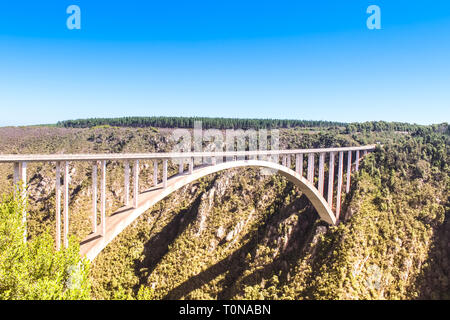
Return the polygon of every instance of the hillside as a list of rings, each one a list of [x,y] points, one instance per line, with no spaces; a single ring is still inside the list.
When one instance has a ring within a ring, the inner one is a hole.
[[[347,220],[336,227],[329,227],[320,221],[309,201],[292,185],[280,176],[267,176],[255,169],[236,169],[209,176],[187,186],[175,193],[144,214],[113,241],[96,259],[91,267],[92,296],[97,299],[116,299],[135,298],[141,287],[147,288],[148,297],[158,299],[449,299],[449,192],[450,186],[448,125],[432,127],[414,126],[401,131],[388,127],[384,130],[373,125],[358,126],[354,124],[340,127],[280,128],[280,148],[347,146],[380,142],[383,146],[363,160],[360,172],[353,178],[353,192],[345,198],[344,212]],[[121,152],[163,152],[171,150],[170,129],[93,126],[88,128],[38,127],[0,128],[0,153],[76,153]],[[47,228],[54,234],[54,167],[49,164],[29,164],[30,191],[29,232],[31,238]],[[70,233],[81,239],[90,232],[90,171],[86,163],[71,164]],[[123,167],[120,163],[108,162],[107,195],[107,215],[119,208],[123,199]],[[11,192],[12,165],[0,165],[0,193]],[[151,162],[142,162],[141,177],[151,177],[153,168]],[[141,178],[141,192],[151,185],[151,179]],[[176,172],[176,166],[171,164],[169,170]]]

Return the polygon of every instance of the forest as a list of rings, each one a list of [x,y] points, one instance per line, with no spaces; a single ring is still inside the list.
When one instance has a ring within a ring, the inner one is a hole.
[[[265,128],[269,129],[274,128],[327,128],[334,129],[340,127],[344,127],[347,133],[357,132],[372,131],[380,132],[385,131],[403,131],[407,132],[419,130],[448,133],[448,124],[444,123],[440,125],[425,126],[413,124],[394,122],[377,121],[358,123],[348,123],[325,121],[302,120],[256,119],[222,118],[194,117],[122,117],[118,118],[99,118],[83,119],[60,121],[55,126],[70,128],[88,128],[106,125],[120,127],[147,127],[170,128],[194,128],[194,121],[201,121],[203,129],[258,129]]]

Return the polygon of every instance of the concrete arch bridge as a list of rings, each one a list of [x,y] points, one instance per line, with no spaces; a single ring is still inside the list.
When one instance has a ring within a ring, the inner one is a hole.
[[[55,186],[56,202],[56,249],[60,249],[62,239],[64,247],[68,245],[69,223],[69,163],[76,161],[92,162],[92,232],[80,244],[80,254],[92,261],[111,241],[142,214],[162,199],[186,185],[205,176],[231,168],[250,167],[266,168],[285,177],[299,188],[311,202],[322,220],[333,226],[339,221],[342,191],[349,193],[352,169],[358,171],[360,159],[369,152],[375,150],[375,145],[353,147],[286,150],[168,153],[114,154],[0,155],[0,163],[14,163],[13,181],[15,185],[21,181],[24,186],[21,195],[15,195],[25,198],[27,190],[26,186],[27,180],[26,174],[28,162],[50,162],[55,164],[56,180]],[[106,189],[107,161],[116,161],[123,162],[125,171],[124,186],[125,193],[123,206],[109,216],[106,216]],[[139,194],[139,161],[153,160],[153,187]],[[168,160],[179,161],[178,174],[168,177]],[[162,163],[162,178],[158,177],[158,167]],[[328,161],[328,171],[325,175],[325,160]],[[98,197],[100,197],[100,208],[96,208]],[[344,176],[344,162],[346,162],[346,172]],[[130,200],[130,187],[132,187],[132,197]],[[98,191],[98,182],[100,182],[100,195]],[[96,222],[100,213],[100,224]],[[337,174],[337,188],[334,180]],[[325,183],[327,183],[326,194],[324,192]],[[344,177],[346,186],[343,191]],[[64,180],[61,186],[61,174]],[[204,164],[194,165],[200,161]],[[24,212],[24,220],[26,220],[26,212]]]

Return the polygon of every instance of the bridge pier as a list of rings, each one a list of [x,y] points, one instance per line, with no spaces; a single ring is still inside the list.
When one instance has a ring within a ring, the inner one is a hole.
[[[308,156],[308,164],[307,179],[309,182],[314,183],[314,161],[315,157],[314,153],[309,153]]]
[[[301,176],[303,176],[303,154],[297,154],[296,157],[296,172]]]
[[[193,173],[194,165],[194,158],[190,158],[189,161],[189,174],[192,174]]]
[[[356,162],[355,171],[358,172],[359,170],[359,169],[360,153],[358,149],[356,152]]]
[[[341,203],[342,182],[343,178],[343,151],[339,152],[339,156],[338,175],[337,196],[336,197],[336,221],[340,220],[339,219]]]
[[[63,219],[64,223],[63,228],[63,235],[64,247],[67,248],[68,246],[68,242],[69,220],[69,162],[65,160],[64,164],[63,181],[64,185],[63,187],[64,195],[63,200],[64,198],[63,213]]]
[[[98,166],[97,162],[94,162],[92,168],[92,231],[93,233],[97,232],[97,202],[98,194],[97,196],[98,190]]]
[[[16,197],[18,196],[17,191],[18,193],[17,186],[20,180],[20,163],[18,162],[14,162],[14,169],[13,180],[14,196]]]
[[[21,162],[20,165],[20,179],[22,183],[21,199],[22,207],[22,221],[24,225],[24,242],[26,242],[27,236],[27,227],[26,223],[27,217],[26,207],[27,193],[27,162]]]
[[[349,193],[350,189],[351,170],[352,162],[352,152],[350,151],[348,151],[347,160],[347,169],[346,186],[346,193]]]
[[[134,162],[133,169],[133,207],[136,208],[138,207],[139,189],[139,160],[135,160]]]
[[[124,204],[125,206],[129,206],[129,202],[130,184],[130,165],[128,160],[127,159],[124,163]]]
[[[334,178],[334,174],[335,156],[335,152],[330,152],[329,167],[329,171],[328,190],[328,197],[327,201],[329,206],[332,208],[333,202],[333,196]]]
[[[27,184],[26,186],[27,180],[26,176],[27,166],[27,162],[14,162],[14,173],[13,177],[14,185],[14,196],[21,204],[23,212],[22,213],[23,218],[22,219],[24,226],[24,241],[26,241],[26,236],[27,232],[26,225],[26,217],[27,213],[26,212],[25,203],[27,195]],[[17,186],[19,182],[21,185],[20,194]]]
[[[158,162],[157,160],[153,160],[153,185],[156,186],[157,186],[158,182]]]
[[[56,217],[56,249],[60,251],[61,243],[61,184],[60,186],[61,180],[61,164],[60,162],[56,162],[56,169],[55,190],[55,195],[56,207],[55,211]]]
[[[179,168],[179,174],[182,174],[184,171],[184,159],[180,159]]]
[[[169,160],[165,159],[163,161],[163,188],[166,188],[167,186],[167,181],[168,161]]]
[[[319,158],[319,172],[318,185],[318,189],[321,196],[323,196],[324,182],[324,167],[325,153],[320,153]]]
[[[101,164],[101,202],[100,200],[101,206],[101,234],[103,237],[106,233],[106,161],[102,159]]]

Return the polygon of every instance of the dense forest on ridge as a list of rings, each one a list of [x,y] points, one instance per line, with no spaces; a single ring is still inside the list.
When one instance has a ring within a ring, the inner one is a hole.
[[[60,121],[55,125],[59,127],[74,128],[88,128],[107,125],[121,127],[148,127],[171,128],[194,128],[195,121],[201,121],[203,129],[235,129],[288,128],[323,128],[336,129],[340,127],[346,128],[346,133],[370,131],[406,131],[411,132],[419,129],[426,131],[435,131],[443,133],[448,132],[448,126],[445,122],[441,125],[423,126],[414,124],[395,122],[376,121],[359,123],[349,123],[326,121],[304,120],[276,119],[250,119],[228,118],[188,117],[155,117],[132,117],[110,118],[97,118],[83,119]]]

